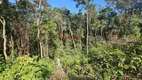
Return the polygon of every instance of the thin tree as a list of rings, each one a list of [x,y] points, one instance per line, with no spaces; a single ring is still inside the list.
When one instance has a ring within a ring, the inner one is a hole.
[[[4,18],[1,16],[0,17],[0,22],[2,23],[3,27],[3,41],[4,39],[3,46],[3,53],[5,57],[5,60],[7,60],[7,56],[6,49],[7,49],[6,44],[7,41],[6,36],[6,32],[5,27],[6,23]]]
[[[88,11],[89,5],[89,3],[94,0],[73,0],[79,3],[77,3],[77,8],[79,5],[83,5],[85,7],[86,13],[86,52],[88,55],[88,45],[89,31],[89,14],[88,16],[89,10]]]
[[[41,13],[40,9],[41,11],[41,6],[42,0],[39,0],[38,7],[37,16],[37,20],[36,24],[38,28],[37,38],[39,42],[40,50],[41,59],[43,57],[42,52],[42,45],[40,39],[40,25],[39,27],[40,23]]]
[[[87,54],[88,56],[88,35],[89,31],[88,26],[89,28],[88,23],[88,3],[87,5],[88,1],[89,0],[85,0],[86,6],[85,4],[86,8],[86,23],[87,21],[86,25],[87,23],[86,28],[86,42]]]

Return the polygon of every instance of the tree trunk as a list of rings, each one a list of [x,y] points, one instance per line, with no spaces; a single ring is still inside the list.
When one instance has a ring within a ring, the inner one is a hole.
[[[73,43],[75,51],[78,51],[76,49],[76,45],[74,40],[73,33],[69,24],[69,30],[71,34],[71,36]]]
[[[37,15],[37,23],[36,21],[38,29],[37,38],[39,43],[39,47],[40,51],[39,49],[41,57],[43,57],[42,54],[42,49],[41,51],[42,47],[41,49],[42,46],[41,46],[40,33],[40,28],[39,24],[40,24],[41,13],[40,12],[41,8],[41,4],[42,0],[39,0],[38,9],[36,17]]]
[[[80,39],[80,46],[81,44],[80,49],[80,54],[82,50],[82,42],[81,37]],[[82,33],[81,32],[81,24],[79,29],[80,29],[79,33],[80,31],[79,35],[80,34],[80,38],[81,36]]]
[[[61,39],[61,45],[63,49],[64,44],[63,46],[63,41],[64,37],[63,32],[64,31],[62,27],[62,24],[60,27],[61,31],[60,32],[62,38]]]
[[[45,38],[45,42],[41,45],[43,45],[43,52],[42,50],[43,54],[43,57],[49,57],[48,54],[49,56],[48,51],[49,53],[48,49],[49,51],[48,46],[48,34]]]
[[[49,51],[48,46],[48,36],[47,34],[46,46],[46,52],[45,56],[47,56],[49,57],[48,54],[49,56],[48,51],[49,53],[48,49]]]
[[[40,46],[41,58],[43,58],[43,50],[41,40],[40,42]]]
[[[6,30],[5,29],[6,23],[3,17],[0,16],[0,22],[2,23],[3,27],[3,40],[4,38],[3,47],[3,53],[5,57],[5,60],[7,60],[7,56],[6,49],[7,49],[6,44],[7,41],[6,36]]]
[[[9,45],[10,51],[13,51],[14,49],[14,41],[12,35],[11,36],[9,41]]]
[[[86,19],[87,17],[86,21],[87,20],[86,33],[86,46],[87,56],[88,54],[88,32],[89,34],[88,27],[88,5],[86,4],[86,16],[87,14]],[[89,1],[86,0],[86,1],[86,3]]]
[[[41,15],[40,12],[41,8],[41,4],[42,0],[39,0],[38,8],[37,15],[37,22],[38,32],[37,36],[39,40],[40,31],[40,27],[39,27]]]

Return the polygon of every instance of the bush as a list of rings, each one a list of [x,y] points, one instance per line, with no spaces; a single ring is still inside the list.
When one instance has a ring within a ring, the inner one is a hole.
[[[64,67],[66,74],[67,72],[69,76],[80,75],[94,76],[93,75],[94,72],[91,65],[87,63],[88,59],[87,56],[83,55],[79,55],[77,54],[75,55],[67,55],[63,57],[61,57],[61,62],[63,66],[63,69]]]
[[[96,76],[97,74],[97,77],[103,78],[105,80],[110,80],[111,77],[119,78],[128,72],[132,71],[136,71],[141,65],[142,59],[141,61],[142,57],[139,55],[135,55],[135,53],[132,54],[134,55],[129,56],[131,55],[124,52],[122,51],[124,50],[118,49],[117,49],[116,45],[114,49],[112,45],[107,46],[109,45],[105,46],[102,46],[101,47],[97,46],[99,47],[94,47],[90,50],[89,57],[89,64],[92,64],[93,66],[93,71],[94,69]]]
[[[28,56],[24,56],[22,57],[18,57],[11,63],[13,64],[9,64],[12,66],[7,66],[4,71],[0,74],[0,80],[8,80],[6,79],[13,80],[48,80],[49,77],[51,73],[49,72],[47,62],[44,60],[40,60],[38,61],[36,56],[32,58]]]

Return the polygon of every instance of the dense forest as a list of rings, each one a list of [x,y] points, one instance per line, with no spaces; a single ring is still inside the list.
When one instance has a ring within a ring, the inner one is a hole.
[[[80,9],[78,13],[72,13],[65,7],[61,8],[55,7],[53,8],[48,2],[48,0],[15,0],[17,3],[12,3],[7,0],[0,0],[0,80],[142,80],[142,0],[105,0],[108,6],[104,7],[93,4],[93,0],[70,0],[76,3],[76,8]]]

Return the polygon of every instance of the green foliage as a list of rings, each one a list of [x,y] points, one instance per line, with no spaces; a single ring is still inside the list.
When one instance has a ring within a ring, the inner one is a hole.
[[[7,1],[9,0],[1,0],[4,2],[0,6],[0,16],[4,17],[6,22],[7,52],[8,57],[7,61],[4,61],[4,57],[0,53],[0,80],[4,80],[8,79],[13,80],[47,80],[50,76],[52,72],[56,72],[56,68],[55,63],[57,58],[60,58],[62,67],[68,76],[73,80],[83,80],[86,78],[83,76],[95,77],[95,79],[111,80],[112,76],[120,80],[122,76],[134,74],[134,79],[137,76],[142,75],[142,39],[139,39],[142,37],[141,33],[141,18],[140,9],[142,6],[140,6],[142,3],[137,3],[135,4],[131,2],[134,0],[104,0],[109,3],[110,3],[108,7],[101,9],[100,6],[96,5],[91,2],[94,0],[71,0],[77,3],[76,7],[82,6],[86,11],[86,13],[78,12],[80,13],[72,13],[66,8],[54,8],[52,11],[52,7],[48,4],[47,0],[42,0],[41,5],[41,9],[38,9],[40,0],[19,0],[16,4],[12,4]],[[81,37],[81,39],[75,40],[69,39],[65,39],[59,40],[58,37],[64,38],[67,36],[71,37],[72,35],[77,37]],[[89,54],[86,55],[86,36],[87,30],[89,38],[88,42]],[[0,37],[0,51],[2,54],[3,44],[3,40],[1,35]],[[40,23],[38,27],[36,22],[37,20],[38,23],[38,18],[40,18]],[[0,34],[2,34],[2,26],[0,23]],[[43,54],[43,58],[39,58],[40,52]],[[133,8],[133,5],[137,5],[135,7],[136,9]],[[88,24],[88,31],[86,27],[87,23]],[[31,57],[24,54],[28,53]],[[16,56],[20,54],[21,57]],[[124,43],[126,44],[121,44],[121,42]]]
[[[120,76],[124,75],[128,70],[128,72],[131,71],[136,71],[138,68],[139,67],[141,66],[141,55],[134,55],[133,53],[133,56],[128,56],[131,54],[127,54],[125,53],[120,49],[115,49],[111,47],[113,46],[103,46],[99,47],[94,47],[90,50],[89,59],[90,57],[89,62],[91,64],[93,64],[93,70],[94,70],[96,74],[94,74],[101,77],[100,75],[102,75],[102,77],[104,80],[111,80],[108,78],[114,76],[120,78]]]
[[[67,74],[73,76],[76,75],[86,75],[93,76],[94,72],[91,65],[89,64],[87,64],[88,58],[86,56],[82,55],[76,55],[78,54],[74,55],[67,55],[63,57],[61,57],[61,62],[63,66],[64,70],[65,68],[66,73],[69,73]]]
[[[5,62],[4,63],[4,58],[0,53],[0,72],[4,70]]]
[[[140,31],[140,27],[139,29],[136,25],[133,30],[133,34],[132,35],[128,35],[128,38],[133,39],[134,39],[138,40],[140,37],[141,36]]]
[[[32,58],[28,56],[24,56],[22,57],[18,57],[12,62],[11,66],[5,68],[5,69],[0,75],[0,79],[3,80],[9,79],[12,80],[18,79],[25,80],[47,80],[49,78],[50,74],[50,72],[48,70],[48,66],[46,62],[46,61],[41,60],[37,61],[37,56],[36,56]]]

